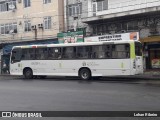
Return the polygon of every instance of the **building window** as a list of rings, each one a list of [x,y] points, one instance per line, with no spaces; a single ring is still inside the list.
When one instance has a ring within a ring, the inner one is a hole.
[[[16,22],[12,24],[12,28],[15,34],[16,32],[17,34],[17,23]]]
[[[43,2],[44,4],[51,3],[51,0],[43,0]]]
[[[16,9],[16,0],[11,0],[13,1],[10,1],[6,2],[8,1],[4,2],[0,2],[0,12],[9,11],[15,9]]]
[[[45,17],[44,20],[44,29],[51,29],[52,25],[51,23],[52,23],[51,17],[49,16],[47,17]]]
[[[70,17],[71,16],[78,15],[82,13],[82,4],[76,4],[72,5],[69,5],[68,12]]]
[[[0,26],[1,28],[0,27],[1,33],[2,34],[8,34],[17,33],[17,23],[9,23],[5,24],[1,24]]]
[[[135,31],[133,30],[138,30],[138,21],[131,21],[127,23],[128,25],[127,24],[128,30]]]
[[[29,20],[25,21],[24,20],[25,27],[24,31],[27,32],[31,31],[31,21]]]
[[[2,24],[1,25],[1,34],[5,34],[5,27],[4,26],[6,25]]]
[[[93,35],[97,35],[97,26],[95,24],[93,27]]]
[[[9,28],[9,24],[5,24],[5,34],[9,34],[10,30]]]
[[[25,9],[26,7],[30,7],[31,5],[31,4],[30,0],[23,0]]]
[[[98,1],[97,4],[97,11],[101,11],[109,9],[108,8],[108,0],[101,0],[103,1]]]
[[[7,4],[5,3],[0,3],[0,11],[2,12],[7,11]]]

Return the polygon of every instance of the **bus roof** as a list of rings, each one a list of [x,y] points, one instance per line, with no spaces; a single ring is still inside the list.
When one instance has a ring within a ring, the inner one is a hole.
[[[18,46],[14,46],[13,49],[18,48],[23,48],[21,49],[26,48],[34,48],[49,47],[58,47],[73,46],[82,46],[87,45],[85,46],[90,45],[96,45],[111,44],[115,44],[128,43],[139,42],[141,41],[134,41],[128,40],[125,40],[121,41],[110,41],[96,42],[88,42],[74,43],[60,44],[50,44],[38,45],[34,44],[36,45],[30,45]]]

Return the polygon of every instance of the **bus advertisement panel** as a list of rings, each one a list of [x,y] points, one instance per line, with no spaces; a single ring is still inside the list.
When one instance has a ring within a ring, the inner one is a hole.
[[[113,34],[103,35],[99,36],[89,37],[84,38],[84,41],[87,42],[93,42],[108,41],[114,41],[129,40],[136,40],[134,41],[139,40],[139,33],[137,32],[131,32],[133,33],[129,33],[117,34]]]

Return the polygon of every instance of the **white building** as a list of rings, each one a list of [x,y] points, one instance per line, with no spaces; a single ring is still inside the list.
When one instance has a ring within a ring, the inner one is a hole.
[[[82,6],[82,13],[86,13],[87,17],[85,15],[80,21],[88,25],[87,27],[91,35],[115,34],[119,33],[138,32],[139,32],[140,40],[143,43],[144,47],[144,53],[146,65],[147,70],[148,69],[154,69],[154,64],[153,66],[154,61],[159,61],[159,66],[155,69],[160,68],[160,4],[160,0],[109,0],[89,0],[87,1],[89,2],[85,4],[89,7],[86,10],[86,6]]]

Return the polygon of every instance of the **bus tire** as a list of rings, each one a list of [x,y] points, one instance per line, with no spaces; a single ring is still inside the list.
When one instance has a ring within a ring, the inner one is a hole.
[[[89,80],[91,77],[91,71],[87,68],[82,68],[79,73],[79,77],[83,80]]]
[[[32,69],[28,68],[24,70],[24,76],[26,79],[30,79],[33,78],[33,73]]]

